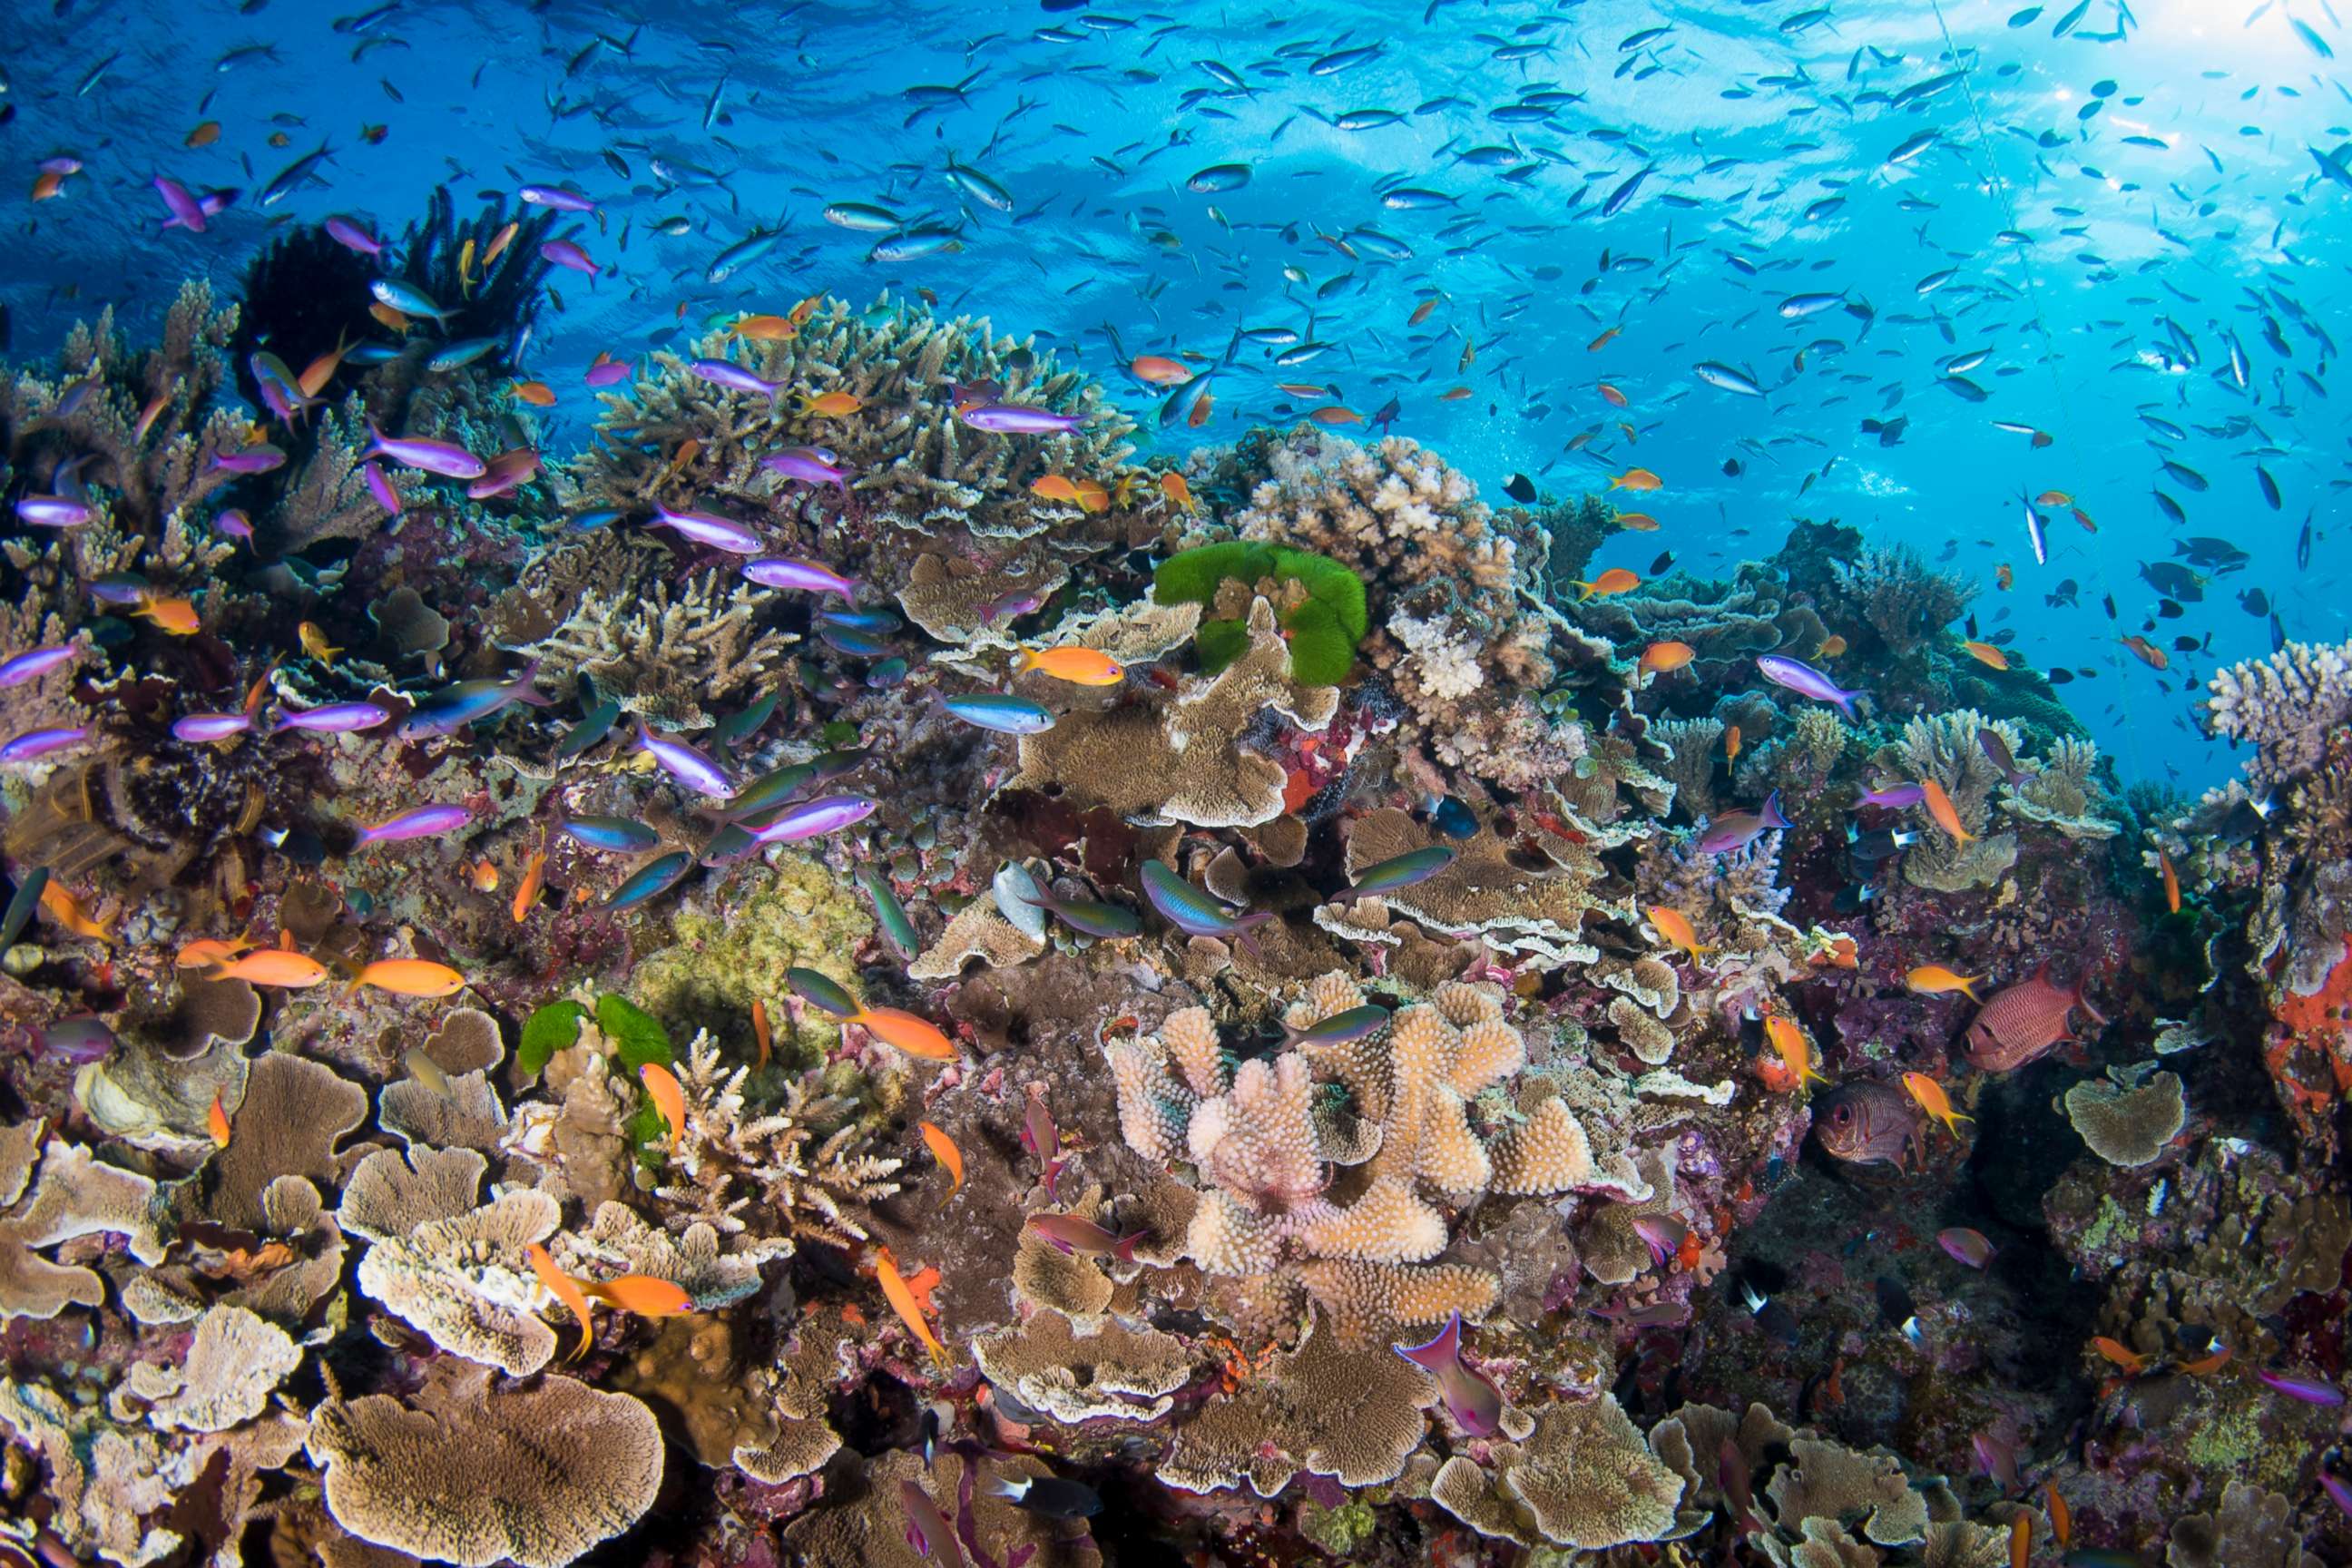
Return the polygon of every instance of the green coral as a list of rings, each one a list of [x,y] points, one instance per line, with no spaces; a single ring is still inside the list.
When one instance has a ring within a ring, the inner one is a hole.
[[[1367,1498],[1360,1496],[1350,1499],[1336,1509],[1325,1509],[1310,1501],[1302,1506],[1298,1521],[1299,1533],[1331,1556],[1345,1558],[1370,1541],[1379,1530],[1379,1511]]]
[[[1357,647],[1370,629],[1363,581],[1343,564],[1317,553],[1262,542],[1234,540],[1182,552],[1161,563],[1154,574],[1153,599],[1160,605],[1212,604],[1225,581],[1296,583],[1305,590],[1305,600],[1282,613],[1282,626],[1289,640],[1293,677],[1305,685],[1336,685],[1346,678]],[[1245,650],[1249,638],[1244,622],[1236,617],[1203,621],[1195,637],[1195,651],[1206,673],[1218,673]]]
[[[875,931],[871,913],[851,883],[836,878],[822,861],[802,855],[786,855],[771,868],[751,868],[740,879],[757,881],[747,892],[730,883],[724,903],[682,907],[672,920],[673,942],[646,956],[631,975],[630,991],[638,1003],[684,1037],[698,1027],[747,1054],[752,1047],[750,1009],[756,999],[775,1011],[777,1058],[786,1068],[813,1067],[838,1045],[839,1026],[816,1008],[803,1009],[797,1028],[788,1027],[777,1003],[784,990],[783,971],[798,965],[814,969],[857,992],[860,988],[851,954]]]

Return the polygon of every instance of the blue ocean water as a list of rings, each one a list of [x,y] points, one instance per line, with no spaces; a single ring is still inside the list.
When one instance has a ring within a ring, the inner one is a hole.
[[[1471,471],[1491,497],[1513,473],[1570,495],[1639,466],[1664,481],[1639,500],[1660,530],[1617,537],[1596,564],[1645,570],[1662,551],[1701,573],[1775,547],[1790,517],[1839,517],[1978,582],[1978,623],[2041,667],[2074,671],[2067,696],[2128,777],[2211,783],[2229,764],[2194,723],[2194,695],[2215,665],[2345,632],[2347,421],[2329,388],[2352,291],[2352,102],[2339,58],[2352,41],[2329,0],[1715,4],[1061,5],[388,5],[57,3],[13,5],[1,150],[25,186],[57,155],[80,163],[56,198],[23,205],[1,286],[17,356],[48,349],[103,302],[144,329],[190,274],[228,289],[278,226],[351,213],[394,232],[445,184],[460,206],[533,183],[569,184],[598,204],[572,231],[600,275],[566,274],[521,362],[559,391],[551,448],[594,416],[580,374],[595,355],[678,343],[714,314],[915,289],[1066,351],[1115,385],[1160,444],[1213,442],[1322,406],[1379,414]],[[1148,352],[1220,362],[1209,418],[1160,427],[1158,394],[1123,368]],[[199,234],[165,227],[154,176],[240,195]],[[845,202],[885,208],[929,253],[894,262],[825,212]],[[777,243],[713,283],[713,260],[761,232]],[[263,204],[279,173],[322,146],[314,172]],[[2161,672],[2120,644],[2129,635],[2166,656]]]

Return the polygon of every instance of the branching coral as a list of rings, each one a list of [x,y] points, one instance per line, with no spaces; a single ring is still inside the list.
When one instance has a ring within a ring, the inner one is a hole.
[[[666,1225],[681,1231],[703,1224],[724,1235],[769,1233],[779,1248],[800,1237],[845,1247],[866,1237],[866,1205],[899,1190],[892,1177],[903,1162],[866,1152],[867,1131],[855,1120],[856,1105],[823,1090],[814,1075],[786,1080],[781,1101],[763,1110],[746,1101],[749,1066],[726,1066],[707,1032],[698,1032],[677,1077],[684,1092],[686,1124],[655,1192]]]
[[[1976,591],[1973,584],[1933,570],[1907,545],[1865,550],[1849,567],[1844,589],[1863,616],[1896,658],[1906,658],[1962,615]]]
[[[671,730],[701,729],[715,721],[711,709],[746,704],[783,658],[793,637],[759,623],[778,596],[714,570],[697,574],[679,589],[648,570],[608,594],[586,585],[562,621],[541,638],[512,648],[539,661],[539,683],[552,695],[569,696],[586,679],[628,711]]]
[[[1386,677],[1405,708],[1404,736],[1443,763],[1510,787],[1524,787],[1575,760],[1580,731],[1548,717],[1533,699],[1553,677],[1552,629],[1537,606],[1543,563],[1540,535],[1522,512],[1505,519],[1478,501],[1470,480],[1434,454],[1401,437],[1364,447],[1302,428],[1268,454],[1269,474],[1232,523],[1239,537],[1316,552],[1360,574],[1369,595],[1371,633],[1361,656]]]
[[[2324,754],[2330,730],[2352,719],[2352,643],[2329,646],[2294,642],[2266,659],[2250,660],[2217,670],[2210,683],[2205,720],[2211,733],[2256,747],[2246,767],[2247,777],[2255,786],[2273,785],[2311,771]]]
[[[1948,795],[1960,824],[1974,837],[1964,842],[1930,824],[1921,841],[1903,857],[1903,876],[1916,886],[1940,892],[1958,892],[1990,885],[2016,863],[2017,841],[2014,833],[1987,833],[1994,792],[2005,780],[1976,738],[1981,730],[1998,734],[2014,756],[2023,739],[2007,721],[1990,720],[1970,709],[1907,720],[1897,742],[1878,753],[1878,765],[1909,781],[1935,780]]]

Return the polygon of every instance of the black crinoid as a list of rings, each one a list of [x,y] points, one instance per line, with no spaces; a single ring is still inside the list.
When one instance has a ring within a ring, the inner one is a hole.
[[[385,273],[419,289],[448,313],[435,335],[444,342],[494,339],[500,346],[477,364],[486,374],[506,371],[520,339],[533,326],[551,266],[541,254],[541,247],[556,216],[551,209],[521,207],[511,215],[502,200],[488,200],[474,217],[460,225],[446,185],[434,189],[424,221],[410,226],[402,237],[398,268]],[[512,221],[516,228],[491,264],[484,262],[499,233]]]
[[[331,238],[320,226],[310,225],[289,228],[254,258],[244,276],[238,323],[229,347],[239,393],[254,407],[263,406],[259,385],[254,378],[250,362],[256,351],[269,351],[298,374],[320,354],[385,333],[368,312],[371,283],[377,275],[375,263]]]

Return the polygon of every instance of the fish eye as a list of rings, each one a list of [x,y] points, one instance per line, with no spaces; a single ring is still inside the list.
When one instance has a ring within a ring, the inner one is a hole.
[[[1851,1122],[1853,1115],[1852,1106],[1839,1106],[1832,1113],[1833,1121],[1841,1128]]]

